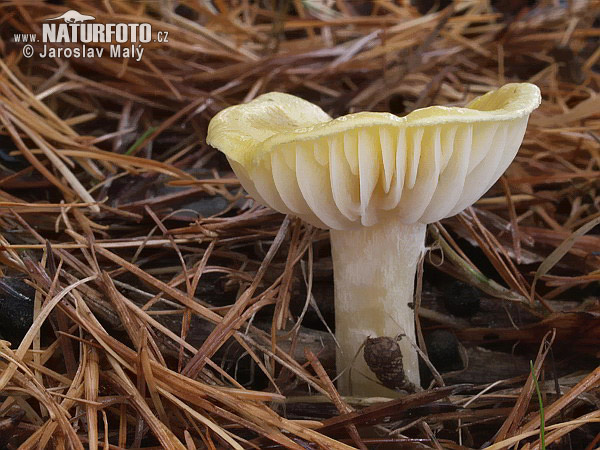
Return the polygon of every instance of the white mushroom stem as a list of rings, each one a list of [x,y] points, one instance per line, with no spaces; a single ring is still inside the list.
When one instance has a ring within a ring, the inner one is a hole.
[[[338,388],[343,395],[376,396],[397,396],[395,392],[382,386],[366,364],[361,347],[368,337],[396,336],[401,333],[407,335],[398,342],[403,356],[403,367],[407,381],[419,386],[418,356],[410,341],[415,342],[415,319],[412,307],[416,267],[424,247],[426,225],[419,223],[407,225],[391,219],[370,227],[365,227],[355,230],[331,230],[331,240],[334,271],[335,296],[336,337],[340,346],[337,352],[337,368],[338,374],[345,370],[338,382]]]

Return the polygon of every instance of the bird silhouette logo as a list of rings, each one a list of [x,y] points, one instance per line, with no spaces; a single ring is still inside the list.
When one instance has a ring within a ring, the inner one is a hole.
[[[53,21],[62,19],[66,23],[74,24],[75,23],[82,23],[86,21],[93,20],[96,18],[94,16],[86,15],[82,14],[75,10],[69,10],[60,16],[52,18],[46,19],[44,20],[49,21]]]

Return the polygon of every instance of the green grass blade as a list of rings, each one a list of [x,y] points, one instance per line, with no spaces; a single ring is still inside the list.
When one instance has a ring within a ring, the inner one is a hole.
[[[131,145],[125,153],[125,155],[129,155],[135,151],[147,137],[155,131],[157,127],[150,127]]]
[[[531,371],[536,390],[538,398],[539,403],[540,417],[540,433],[541,449],[544,450],[546,449],[545,444],[545,428],[544,409],[543,402],[538,382],[534,369],[532,360],[530,363]]]

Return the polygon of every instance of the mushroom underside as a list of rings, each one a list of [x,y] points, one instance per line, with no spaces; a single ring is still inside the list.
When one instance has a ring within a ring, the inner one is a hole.
[[[344,230],[373,225],[391,216],[405,224],[433,222],[460,212],[481,197],[497,180],[513,159],[523,138],[528,118],[526,116],[502,121],[448,124],[415,127],[379,126],[363,127],[338,134],[278,145],[246,168],[231,158],[230,163],[249,193],[262,203],[287,214],[293,214],[318,227]]]

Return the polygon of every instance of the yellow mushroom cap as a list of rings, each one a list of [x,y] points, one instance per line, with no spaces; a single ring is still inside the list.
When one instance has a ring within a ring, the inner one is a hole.
[[[509,84],[475,99],[464,108],[436,106],[416,110],[402,118],[388,113],[362,112],[333,119],[316,105],[292,95],[274,92],[262,95],[249,103],[230,107],[218,113],[209,124],[207,142],[225,154],[244,187],[256,200],[283,213],[295,215],[320,228],[347,229],[372,225],[392,217],[404,223],[430,223],[458,213],[478,200],[497,180],[513,160],[521,144],[530,113],[540,105],[540,89],[531,83]]]

